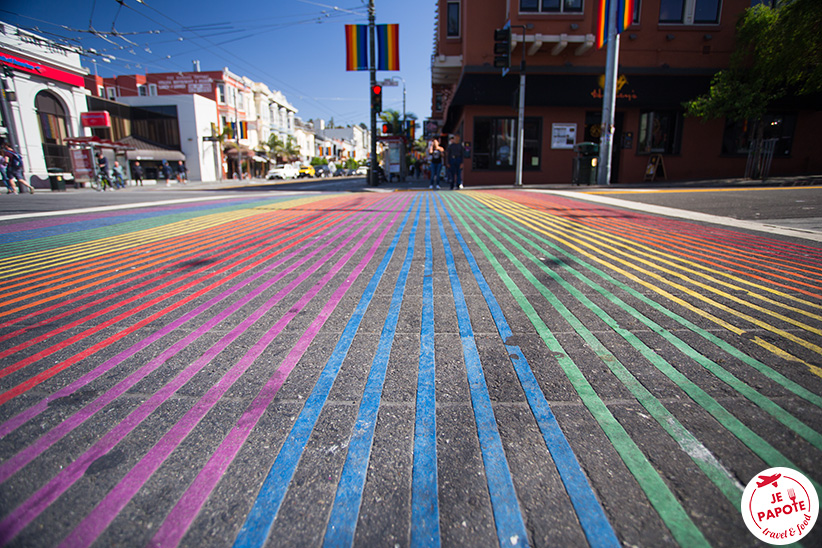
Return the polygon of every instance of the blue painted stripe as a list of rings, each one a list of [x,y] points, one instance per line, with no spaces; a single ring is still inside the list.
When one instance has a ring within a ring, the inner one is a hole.
[[[353,543],[355,530],[361,502],[385,376],[398,321],[405,287],[414,252],[414,242],[421,209],[418,205],[410,233],[406,256],[394,289],[387,317],[382,330],[376,354],[373,360],[364,390],[357,418],[349,444],[346,460],[342,471],[324,540],[324,546],[337,547],[350,547]]]
[[[392,257],[411,212],[409,208],[382,260],[372,276],[347,324],[294,425],[279,452],[264,482],[252,508],[234,544],[234,548],[256,548],[264,545],[278,513],[297,466],[343,362],[350,348],[360,324]]]
[[[504,344],[510,356],[515,356],[511,361],[533,413],[590,545],[619,547],[620,544],[575,455],[560,427],[528,363],[519,346]],[[502,340],[506,341],[513,333],[491,289],[480,270],[477,263],[449,212],[445,210],[446,215],[487,303]]]
[[[492,407],[479,356],[468,311],[461,284],[456,271],[454,259],[439,211],[435,205],[435,210],[450,279],[467,373],[471,398],[493,511],[498,538],[500,546],[529,546],[527,534]]]
[[[433,291],[433,267],[430,225],[430,210],[431,204],[429,195],[426,205],[425,232],[425,253],[421,326],[421,338],[416,403],[416,415],[414,437],[412,488],[411,547],[439,547],[441,543],[440,538],[438,496],[437,455],[436,451],[435,368]]]

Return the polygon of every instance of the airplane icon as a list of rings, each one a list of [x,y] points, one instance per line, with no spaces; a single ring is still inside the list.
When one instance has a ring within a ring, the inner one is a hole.
[[[782,474],[777,474],[770,476],[758,476],[763,481],[757,483],[757,487],[760,488],[768,485],[772,483],[774,487],[777,487],[777,483],[776,480],[780,478]]]

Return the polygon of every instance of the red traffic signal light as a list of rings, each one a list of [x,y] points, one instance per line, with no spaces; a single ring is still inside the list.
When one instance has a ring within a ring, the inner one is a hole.
[[[386,122],[382,124],[382,134],[384,135],[388,135],[392,134],[392,124]]]
[[[382,112],[382,95],[381,97],[382,89],[382,85],[373,85],[371,89],[372,108],[376,112]]]

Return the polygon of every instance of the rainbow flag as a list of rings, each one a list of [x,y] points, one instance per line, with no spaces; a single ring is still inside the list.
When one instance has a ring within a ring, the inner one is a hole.
[[[368,42],[367,37],[368,25],[357,25],[345,24],[346,46],[346,71],[353,71],[368,70]]]
[[[627,29],[633,23],[633,14],[635,6],[635,0],[600,0],[597,9],[597,13],[595,33],[596,37],[596,45],[599,50],[607,41],[609,20],[609,5],[611,1],[618,1],[616,28],[618,34]]]
[[[399,71],[399,24],[376,25],[377,45],[378,57],[377,70],[392,71]]]

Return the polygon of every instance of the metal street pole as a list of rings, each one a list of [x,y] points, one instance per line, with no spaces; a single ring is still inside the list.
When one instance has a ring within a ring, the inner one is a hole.
[[[373,102],[372,91],[376,83],[376,44],[375,13],[374,0],[369,0],[368,10],[370,50],[369,61],[370,80],[369,95],[371,106],[370,110],[371,156],[369,181],[368,182],[369,186],[377,186],[378,181],[377,174],[377,114]]]
[[[619,47],[619,35],[616,29],[617,7],[618,2],[613,1],[609,3],[609,17],[606,70],[603,100],[603,107],[600,144],[599,169],[597,175],[597,184],[603,186],[609,185],[611,178],[611,164],[614,136],[614,127]]]
[[[525,50],[525,31],[534,26],[530,25],[510,25],[522,29],[522,39],[520,44],[521,52],[521,60],[519,86],[518,116],[517,127],[516,176],[514,185],[518,187],[522,186],[522,181],[524,157],[524,122],[525,100],[526,71]]]
[[[517,149],[516,172],[516,177],[515,186],[522,187],[524,144],[524,121],[525,99],[525,84],[526,80],[525,71],[524,46],[524,41],[521,45],[523,52],[523,58],[521,62],[519,90],[518,120],[517,125]]]

